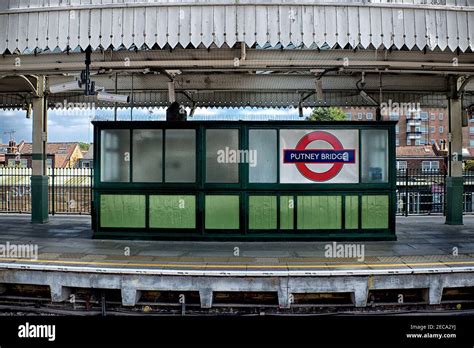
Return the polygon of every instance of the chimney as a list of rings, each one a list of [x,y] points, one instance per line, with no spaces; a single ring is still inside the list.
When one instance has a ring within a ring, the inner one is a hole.
[[[442,151],[446,151],[448,150],[447,146],[446,142],[447,144],[446,140],[442,139],[444,140],[441,140],[441,149]]]
[[[440,145],[439,147],[436,143],[432,145],[434,151],[437,156],[441,156],[446,157],[448,149],[447,148],[445,139],[440,141]]]
[[[17,146],[15,140],[10,140],[8,144],[7,153],[10,154],[15,154],[17,151]]]

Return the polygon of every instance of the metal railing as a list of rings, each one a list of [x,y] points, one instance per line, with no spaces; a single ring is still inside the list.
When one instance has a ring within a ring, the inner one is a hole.
[[[401,170],[397,172],[397,214],[406,216],[410,215],[429,214],[444,214],[446,206],[446,181],[447,175],[444,171],[434,170],[406,169],[408,170]],[[466,171],[463,173],[464,183],[463,206],[464,213],[474,213],[474,171]]]
[[[436,170],[429,171],[408,169],[397,171],[397,215],[444,214],[446,201],[446,173]],[[92,169],[49,168],[48,172],[49,178],[49,214],[90,214],[92,197]],[[31,168],[0,168],[0,213],[31,213],[31,187],[30,182]],[[465,214],[474,213],[474,171],[467,171],[463,173],[464,181],[463,207]]]
[[[74,168],[48,168],[49,183],[48,187],[49,197],[49,214],[90,214],[91,210],[92,190],[92,170],[88,168],[82,168],[78,169]],[[32,172],[31,168],[8,168],[0,168],[0,212],[5,213],[31,213],[31,186],[30,179]]]

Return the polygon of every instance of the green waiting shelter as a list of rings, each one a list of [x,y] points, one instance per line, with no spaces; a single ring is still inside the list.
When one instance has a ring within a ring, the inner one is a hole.
[[[395,160],[395,122],[352,122],[270,121],[266,122],[194,121],[181,122],[139,121],[94,121],[95,160],[94,167],[94,236],[98,238],[167,239],[184,240],[319,240],[395,240],[396,185]]]

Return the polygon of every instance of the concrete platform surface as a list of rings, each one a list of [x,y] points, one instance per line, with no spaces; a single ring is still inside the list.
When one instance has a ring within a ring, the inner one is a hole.
[[[464,226],[446,226],[442,217],[411,217],[398,219],[398,241],[362,242],[340,242],[338,246],[350,246],[362,253],[327,255],[327,247],[334,247],[333,242],[204,242],[93,240],[90,228],[90,217],[55,216],[46,225],[31,225],[28,216],[0,215],[0,295],[11,284],[20,284],[49,287],[53,303],[65,303],[77,289],[107,289],[120,291],[122,306],[139,306],[142,293],[159,292],[198,292],[202,310],[213,308],[216,294],[254,293],[265,292],[277,294],[279,308],[289,309],[294,306],[293,297],[299,294],[349,293],[354,307],[369,307],[373,292],[379,290],[399,294],[409,291],[422,291],[425,305],[442,306],[446,290],[474,288],[474,217],[466,217]],[[37,246],[37,258],[20,258],[6,252],[8,244]]]
[[[78,268],[104,268],[133,270],[140,272],[145,269],[163,272],[170,270],[192,274],[222,274],[228,272],[241,275],[287,273],[301,275],[317,273],[329,275],[343,273],[375,274],[392,270],[403,273],[434,271],[452,271],[460,267],[465,271],[474,268],[474,216],[465,216],[465,224],[461,226],[449,226],[444,224],[444,218],[440,216],[398,217],[397,222],[397,241],[355,242],[339,242],[335,245],[329,242],[223,242],[155,241],[93,240],[89,216],[53,216],[46,225],[31,225],[29,215],[0,215],[0,245],[13,244],[32,244],[38,246],[38,260],[21,259],[7,255],[0,255],[0,263],[12,265],[19,264],[41,265],[52,270],[67,266]],[[345,246],[350,243],[359,253],[339,255],[327,255],[328,248]]]

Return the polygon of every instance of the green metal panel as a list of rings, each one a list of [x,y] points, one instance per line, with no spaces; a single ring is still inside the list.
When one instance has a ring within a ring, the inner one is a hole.
[[[358,214],[359,208],[359,197],[357,196],[345,196],[345,229],[357,229],[358,227],[359,213]]]
[[[249,196],[249,229],[277,229],[277,196]]]
[[[32,206],[31,217],[31,223],[38,223],[42,224],[48,222],[49,217],[48,214],[49,210],[48,201],[48,176],[34,175],[31,178],[31,201],[33,202]]]
[[[205,229],[239,229],[240,199],[239,195],[206,195],[205,200]]]
[[[297,223],[298,229],[340,229],[342,224],[341,221],[341,203],[342,201],[341,196],[331,196],[328,195],[324,196],[298,196],[297,199],[298,208],[297,213]]]
[[[149,199],[149,210],[150,218],[149,223],[151,228],[168,228],[172,229],[177,228],[196,228],[196,197],[191,195],[151,195]]]
[[[452,204],[448,204],[446,208],[446,224],[451,225],[463,225],[463,194],[464,190],[463,181],[463,177],[447,177],[446,183],[446,187],[447,193],[446,198],[448,202],[452,202]]]
[[[292,196],[280,196],[280,229],[285,230],[291,229],[290,230],[294,229],[294,204],[295,206],[294,197]]]
[[[105,194],[100,195],[100,226],[103,227],[130,228],[142,228],[146,227],[145,216],[145,195],[127,195]]]
[[[362,229],[373,229],[377,228],[382,229],[388,228],[389,206],[389,195],[366,195],[362,197]]]

